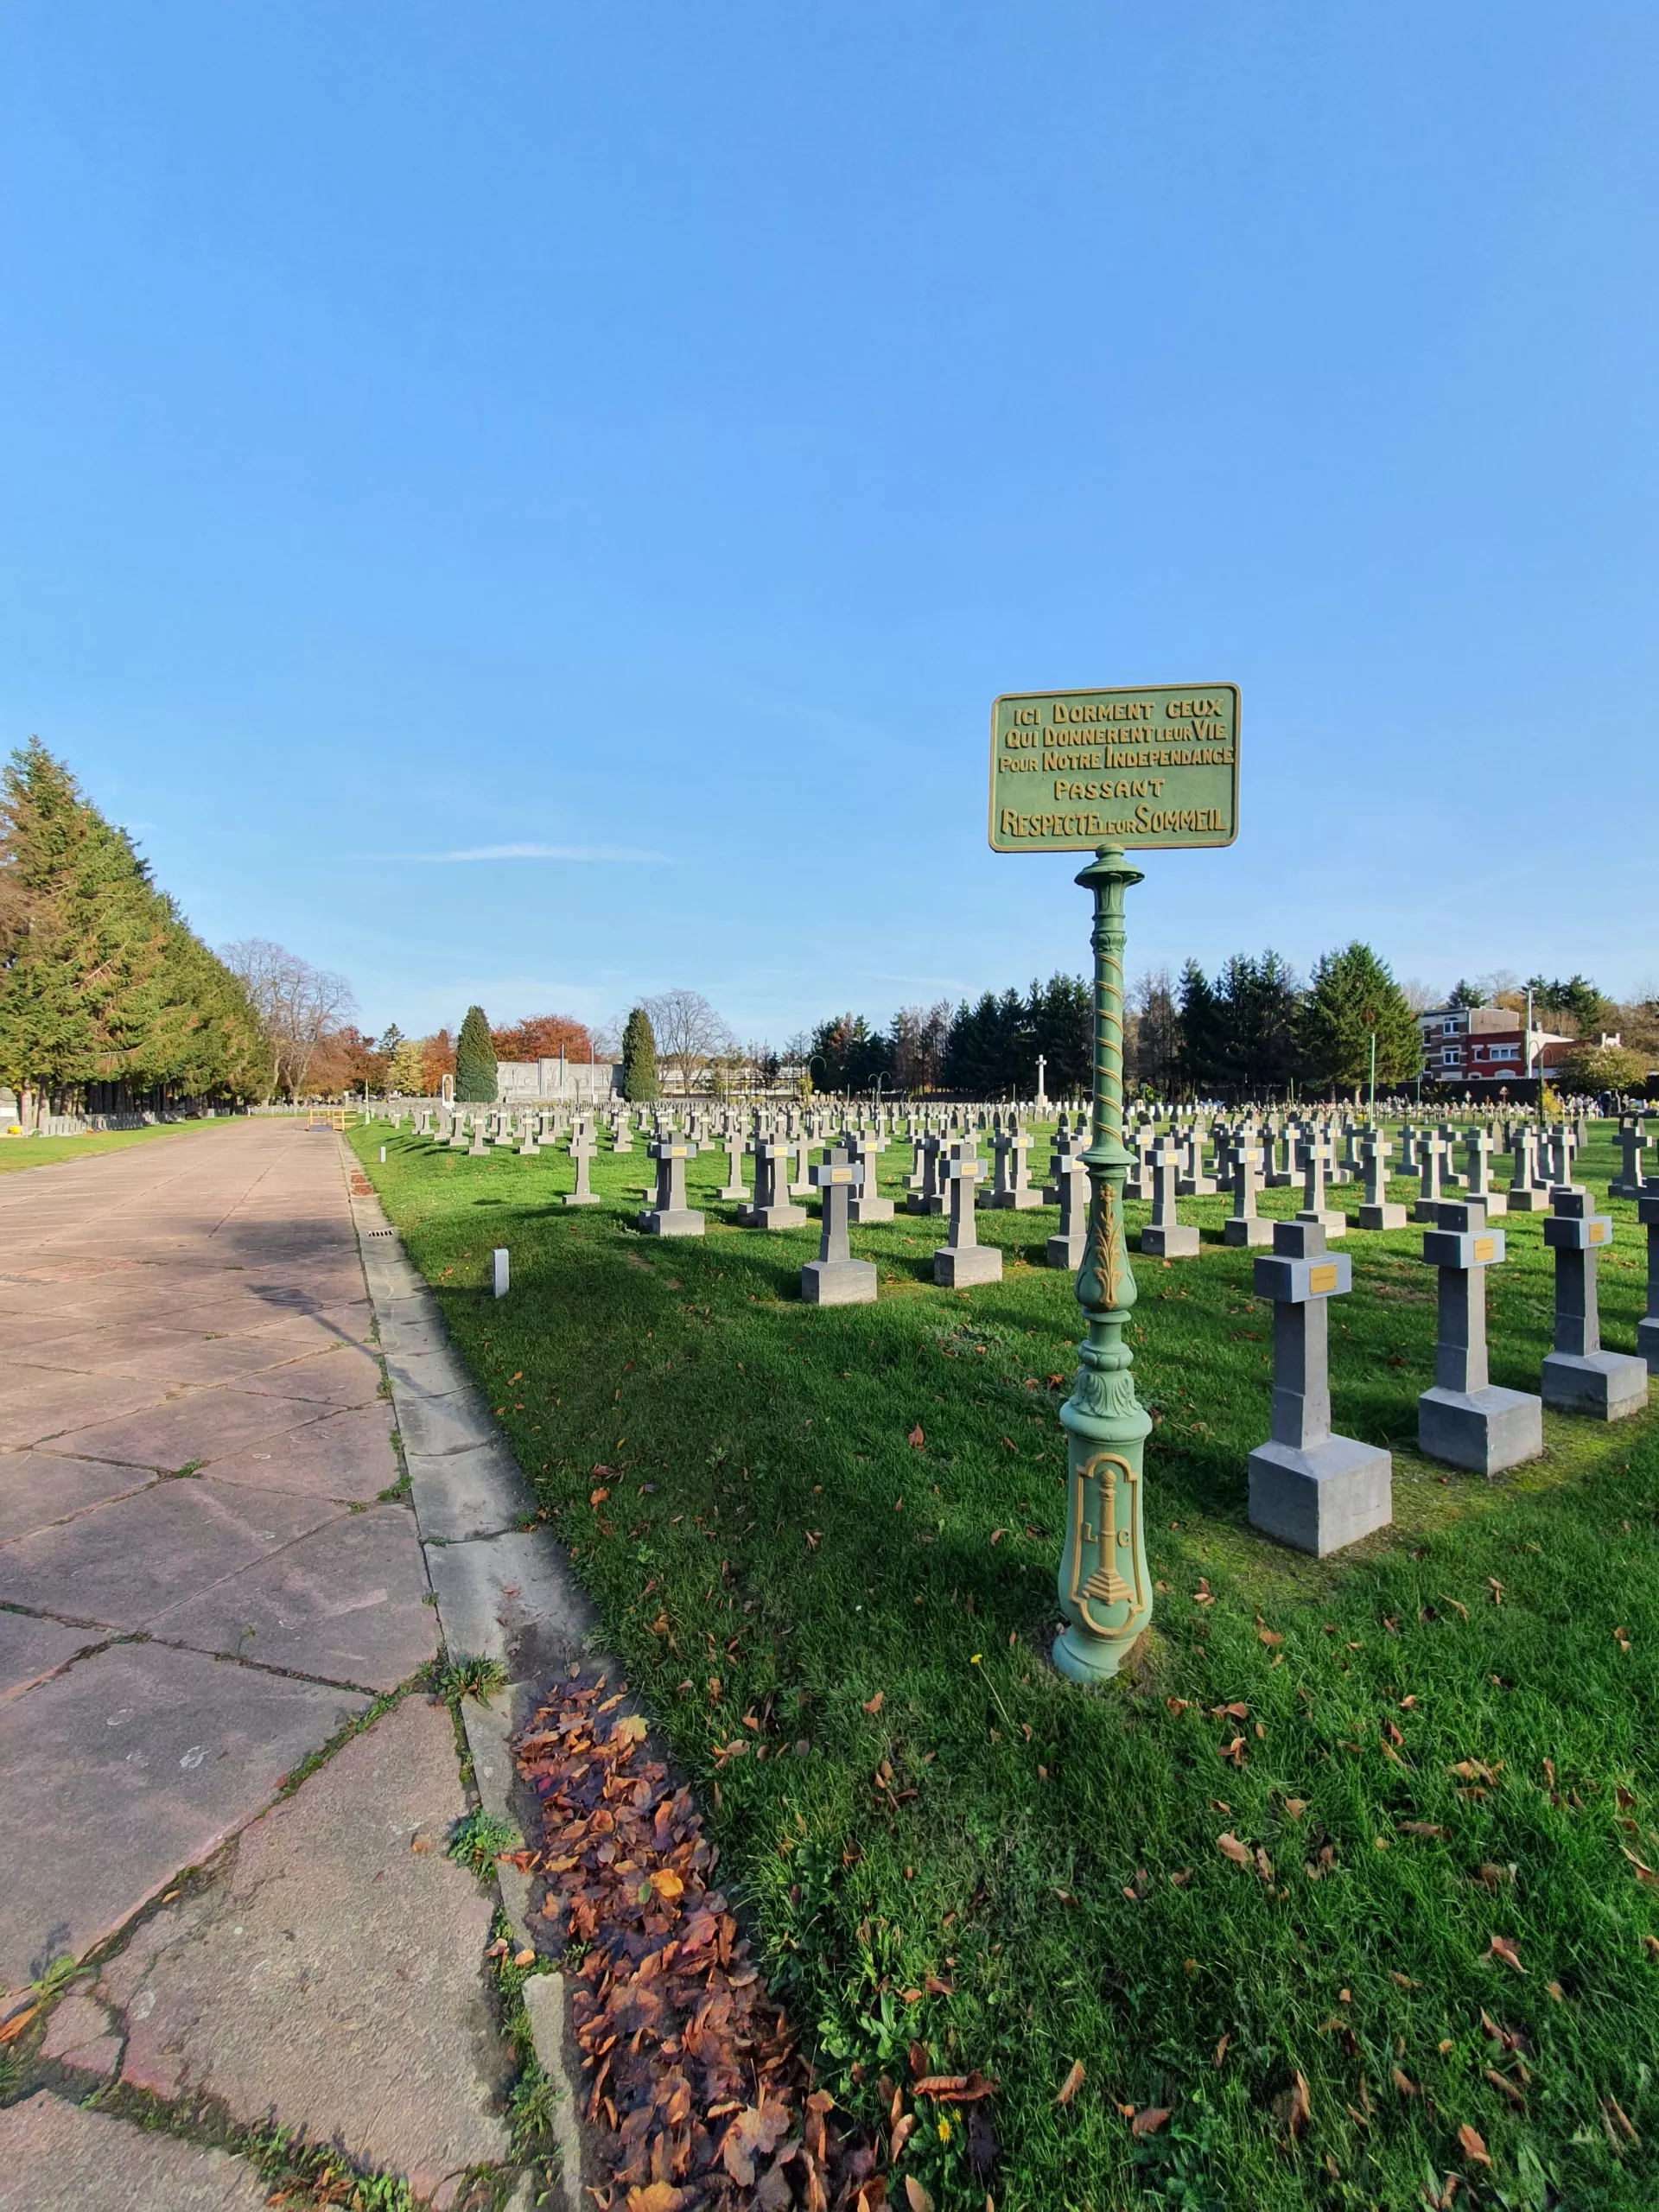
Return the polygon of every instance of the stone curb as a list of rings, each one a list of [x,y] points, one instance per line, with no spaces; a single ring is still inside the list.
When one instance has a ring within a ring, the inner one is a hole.
[[[351,1192],[350,1176],[359,1165],[341,1137],[349,1205],[388,1381],[428,1578],[435,1596],[442,1643],[450,1657],[494,1658],[507,1669],[507,1687],[486,1701],[464,1698],[460,1709],[480,1802],[486,1813],[523,1831],[512,1806],[512,1736],[540,1687],[597,1656],[590,1647],[595,1617],[555,1540],[543,1529],[521,1525],[535,1510],[533,1494],[448,1335],[437,1300],[407,1257],[378,1198]],[[564,1976],[550,1968],[531,1977],[523,1989],[537,2062],[556,2085],[560,2184],[568,2212],[579,2212],[584,2168]],[[535,1946],[527,1923],[532,1881],[516,1867],[496,1868],[502,1907],[518,1948]]]

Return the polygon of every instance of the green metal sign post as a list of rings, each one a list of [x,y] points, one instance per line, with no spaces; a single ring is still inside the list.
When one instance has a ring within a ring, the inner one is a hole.
[[[1125,1332],[1138,1294],[1123,1232],[1123,1186],[1133,1157],[1123,1142],[1123,957],[1126,942],[1125,891],[1144,877],[1126,858],[1126,849],[1230,844],[1236,833],[1238,696],[1236,686],[1217,685],[1007,695],[993,706],[989,842],[996,851],[1096,851],[1075,880],[1092,894],[1095,1004],[1091,1141],[1082,1157],[1091,1181],[1089,1232],[1076,1288],[1086,1325],[1073,1388],[1058,1416],[1068,1440],[1066,1529],[1057,1586],[1065,1624],[1052,1650],[1057,1669],[1080,1684],[1113,1678],[1152,1618],[1152,1588],[1144,1542],[1143,1457],[1152,1421],[1137,1398]]]

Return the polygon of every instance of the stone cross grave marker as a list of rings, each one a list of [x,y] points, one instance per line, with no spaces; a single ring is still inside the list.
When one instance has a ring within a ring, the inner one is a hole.
[[[1164,1139],[1154,1146],[1151,1172],[1153,1211],[1150,1222],[1140,1233],[1140,1249],[1144,1253],[1170,1260],[1197,1255],[1201,1249],[1198,1229],[1179,1223],[1176,1197],[1181,1156],[1179,1148]]]
[[[1392,1459],[1388,1452],[1332,1431],[1328,1358],[1328,1300],[1351,1289],[1351,1261],[1346,1254],[1326,1255],[1325,1234],[1319,1223],[1299,1220],[1275,1224],[1274,1250],[1254,1262],[1255,1295],[1274,1301],[1273,1388],[1269,1438],[1249,1459],[1249,1516],[1253,1525],[1294,1548],[1322,1557],[1390,1522]]]
[[[637,1224],[642,1232],[648,1235],[701,1236],[704,1234],[705,1218],[702,1212],[688,1208],[685,1180],[687,1163],[698,1151],[696,1144],[668,1137],[652,1141],[647,1147],[647,1154],[656,1164],[656,1206],[639,1212]]]
[[[950,1231],[945,1244],[934,1251],[933,1262],[935,1282],[944,1287],[961,1288],[1002,1280],[1003,1268],[1001,1248],[981,1246],[977,1240],[975,1201],[975,1186],[984,1173],[984,1166],[974,1152],[971,1141],[963,1141],[956,1147],[944,1169],[950,1203]]]
[[[851,1257],[849,1234],[849,1212],[851,1198],[864,1180],[864,1166],[850,1161],[842,1147],[836,1146],[825,1162],[810,1168],[811,1183],[821,1194],[822,1229],[819,1258],[805,1263],[801,1271],[803,1301],[821,1306],[874,1302],[879,1293],[876,1266]]]
[[[1544,1224],[1544,1242],[1555,1253],[1555,1302],[1554,1349],[1542,1365],[1542,1399],[1546,1406],[1611,1421],[1643,1410],[1649,1400],[1649,1371],[1645,1359],[1602,1350],[1600,1343],[1597,1270],[1599,1252],[1612,1244],[1613,1225],[1610,1217],[1595,1214],[1588,1191],[1560,1185],[1553,1192],[1553,1211]]]
[[[1427,1456],[1487,1476],[1542,1454],[1541,1398],[1493,1386],[1490,1380],[1486,1325],[1486,1269],[1507,1258],[1504,1231],[1488,1228],[1481,1204],[1473,1201],[1442,1203],[1438,1227],[1425,1231],[1422,1259],[1439,1272],[1435,1383],[1419,1397],[1418,1447]]]

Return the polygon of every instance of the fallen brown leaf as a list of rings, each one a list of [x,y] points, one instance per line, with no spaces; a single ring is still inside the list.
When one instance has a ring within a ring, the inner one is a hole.
[[[1417,2095],[1417,2087],[1402,2069],[1396,2065],[1391,2068],[1391,2078],[1399,2093],[1408,2099]]]
[[[1519,1974],[1522,1974],[1526,1972],[1512,1940],[1501,1936],[1492,1936],[1489,1947],[1489,1955],[1497,1957]]]
[[[925,1439],[922,1425],[918,1422],[912,1428],[908,1436],[908,1441],[912,1447],[919,1450],[925,1447]]]
[[[1484,2141],[1478,2131],[1471,2125],[1465,2123],[1458,2129],[1458,2140],[1465,2158],[1471,2162],[1490,2169],[1493,2164]]]
[[[861,1710],[873,1716],[880,1713],[884,1702],[885,1693],[878,1690],[872,1698],[862,1703]]]
[[[1055,2104],[1062,2107],[1069,2105],[1084,2084],[1086,2077],[1084,2066],[1080,2060],[1073,2063],[1055,2098]]]
[[[1253,1862],[1253,1856],[1249,1847],[1243,1843],[1230,1832],[1224,1832],[1217,1840],[1217,1847],[1223,1854],[1234,1863],[1242,1866],[1249,1866]]]
[[[1169,2108],[1147,2107],[1137,2112],[1131,2122],[1130,2131],[1133,2137],[1139,2140],[1158,2133],[1171,2116]]]
[[[934,2212],[934,2202],[930,2193],[914,2176],[906,2176],[905,2182],[906,2199],[911,2212]]]

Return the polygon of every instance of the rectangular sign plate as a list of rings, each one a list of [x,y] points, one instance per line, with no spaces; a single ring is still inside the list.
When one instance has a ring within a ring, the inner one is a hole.
[[[1109,845],[1136,849],[1225,846],[1236,837],[1239,693],[1236,685],[1213,683],[1004,695],[995,702],[991,719],[989,842],[999,852],[1071,851]]]

